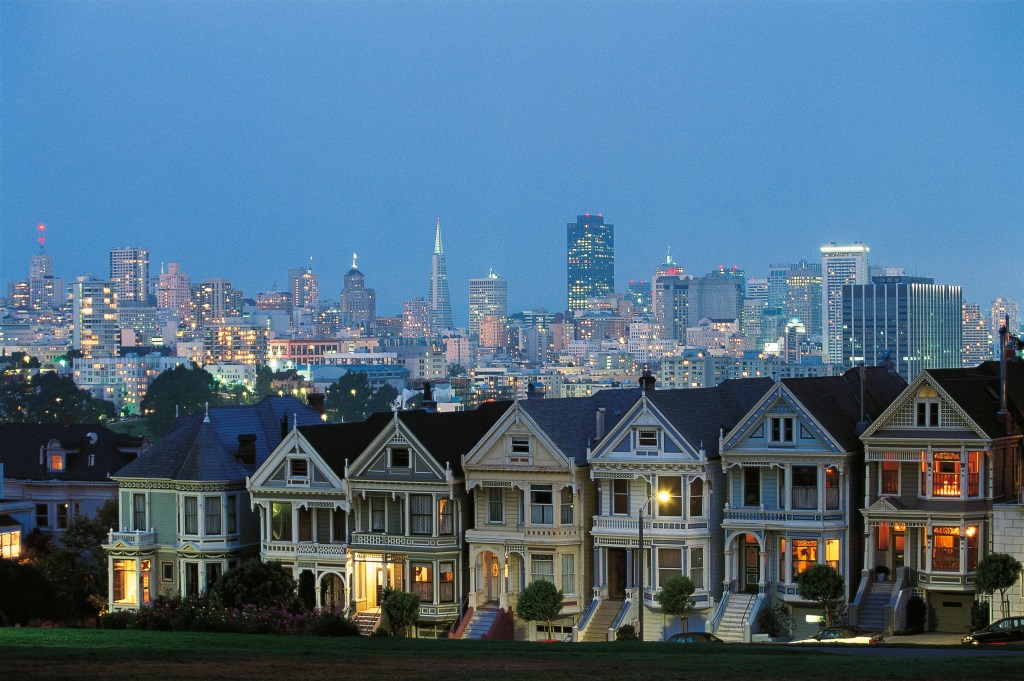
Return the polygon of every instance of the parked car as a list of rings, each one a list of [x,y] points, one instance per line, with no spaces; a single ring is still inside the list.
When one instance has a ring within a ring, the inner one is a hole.
[[[711,633],[695,631],[674,634],[669,637],[667,643],[723,643],[723,640]]]
[[[998,620],[987,626],[968,634],[962,638],[962,643],[971,645],[990,644],[1000,644],[1016,642],[1024,642],[1024,617],[1011,617]]]
[[[855,626],[850,625],[826,627],[810,638],[798,640],[792,643],[831,643],[854,644],[874,644],[882,642],[884,638],[881,633],[868,632]]]

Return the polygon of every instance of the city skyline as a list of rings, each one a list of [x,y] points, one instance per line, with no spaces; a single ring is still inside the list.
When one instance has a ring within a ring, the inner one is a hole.
[[[1018,64],[1024,12],[1020,4],[657,4],[645,5],[412,3],[404,6],[295,4],[283,6],[7,2],[0,6],[0,114],[4,123],[0,171],[0,282],[26,279],[39,223],[47,224],[46,252],[66,283],[87,272],[106,278],[110,249],[128,246],[148,249],[152,274],[174,261],[195,281],[222,276],[249,296],[287,286],[287,270],[313,262],[323,299],[337,299],[354,250],[383,315],[398,314],[403,301],[426,295],[436,215],[444,219],[447,270],[456,325],[466,325],[468,280],[493,271],[508,280],[509,309],[564,309],[564,226],[580,213],[601,213],[618,228],[615,291],[624,292],[630,279],[650,279],[669,246],[686,273],[701,277],[723,263],[764,279],[771,263],[815,260],[822,244],[863,242],[871,247],[871,262],[962,287],[965,300],[986,308],[996,296],[1022,300],[1020,249],[999,248],[1024,225],[1023,74]],[[591,49],[590,36],[616,35],[616,50]]]

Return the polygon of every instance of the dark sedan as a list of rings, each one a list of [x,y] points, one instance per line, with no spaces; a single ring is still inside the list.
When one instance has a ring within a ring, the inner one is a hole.
[[[667,643],[721,643],[724,641],[713,634],[706,632],[696,632],[690,632],[678,633],[669,637]]]
[[[1024,642],[1024,617],[1011,617],[998,620],[987,626],[962,637],[962,643],[971,645],[990,644],[1001,644],[1019,642]]]

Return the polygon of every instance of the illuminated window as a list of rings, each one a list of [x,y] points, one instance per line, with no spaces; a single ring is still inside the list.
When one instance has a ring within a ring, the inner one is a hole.
[[[978,563],[978,550],[979,536],[978,527],[969,525],[966,529],[967,541],[967,571],[976,571]]]
[[[981,496],[981,488],[980,484],[981,480],[980,473],[981,469],[982,453],[977,451],[968,452],[968,496],[973,497]]]
[[[935,452],[934,457],[932,475],[932,495],[942,497],[960,497],[960,454],[955,452]]]
[[[291,504],[287,502],[271,502],[271,539],[275,541],[292,541],[292,517]]]
[[[451,499],[447,498],[440,498],[438,501],[438,533],[441,535],[452,535],[454,532],[454,516],[453,511],[455,502]]]
[[[454,563],[448,562],[441,562],[439,568],[438,600],[442,603],[451,603],[455,602],[454,568]]]
[[[51,454],[49,457],[49,471],[63,471],[65,466],[64,454]]]
[[[681,517],[683,513],[682,488],[682,479],[678,476],[658,476],[657,481],[657,492],[659,496],[653,500],[651,512],[651,516]],[[667,495],[667,499],[662,501],[660,495]]]
[[[4,528],[0,532],[0,558],[9,559],[18,558],[21,554],[21,533],[20,529]]]
[[[883,495],[899,495],[899,479],[900,463],[895,461],[883,461],[881,464],[881,488],[880,493]]]
[[[960,527],[937,526],[932,529],[932,571],[960,571]]]
[[[837,539],[825,539],[825,561],[829,566],[838,571],[840,570],[840,541]]]
[[[796,581],[797,577],[804,571],[818,563],[817,556],[818,544],[817,540],[809,540],[791,539],[792,549],[792,581]]]
[[[138,604],[138,574],[135,560],[114,560],[113,588],[113,599],[115,603],[124,604]]]

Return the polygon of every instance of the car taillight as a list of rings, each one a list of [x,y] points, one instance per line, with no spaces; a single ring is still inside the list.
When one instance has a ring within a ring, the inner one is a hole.
[[[879,643],[883,641],[884,640],[883,636],[877,636],[870,638],[869,643],[872,644]]]

